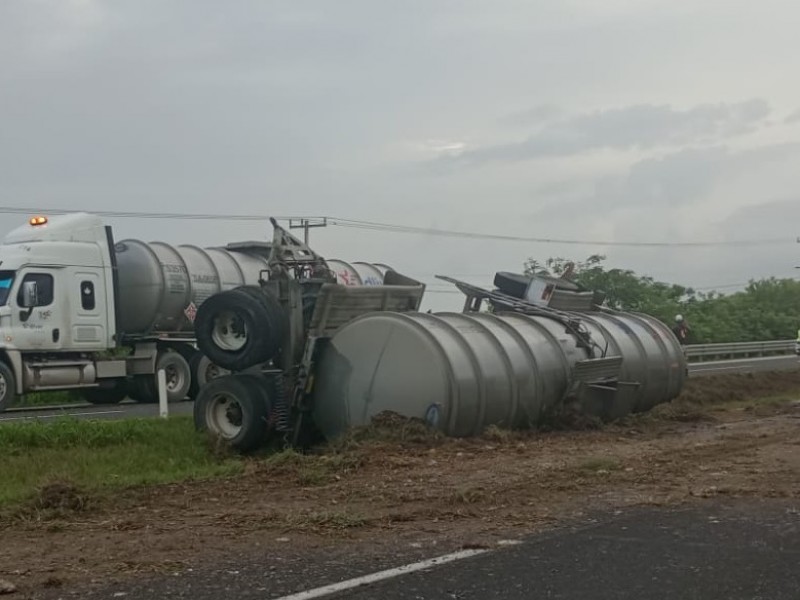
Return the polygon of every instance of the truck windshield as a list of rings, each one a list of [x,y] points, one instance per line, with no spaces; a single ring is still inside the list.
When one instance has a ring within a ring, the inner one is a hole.
[[[13,284],[15,272],[7,270],[0,270],[0,306],[4,306],[7,302]]]

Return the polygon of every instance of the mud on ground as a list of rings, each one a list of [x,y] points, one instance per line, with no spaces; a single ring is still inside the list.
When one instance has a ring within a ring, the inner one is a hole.
[[[249,461],[245,475],[231,479],[129,490],[109,499],[86,498],[63,487],[45,492],[37,505],[2,520],[0,552],[0,578],[14,581],[23,592],[125,578],[148,572],[169,572],[211,564],[220,557],[255,547],[285,547],[287,552],[352,544],[407,545],[434,538],[453,545],[479,545],[510,537],[518,537],[587,511],[642,505],[676,504],[723,496],[799,498],[800,494],[800,372],[711,377],[691,381],[682,397],[649,413],[594,430],[511,433],[493,429],[478,439],[456,440],[434,436],[418,424],[389,420],[357,433],[321,455],[304,456],[288,453]]]

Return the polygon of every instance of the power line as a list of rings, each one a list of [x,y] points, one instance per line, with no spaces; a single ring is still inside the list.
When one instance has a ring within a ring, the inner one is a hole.
[[[255,220],[262,221],[268,221],[270,217],[262,215],[228,215],[196,213],[178,213],[98,210],[87,210],[40,208],[0,207],[0,213],[13,214],[49,214],[58,215],[79,212],[85,212],[100,216],[118,218],[167,219],[206,220],[251,221]],[[301,217],[276,216],[275,220],[287,221]],[[309,220],[318,219],[315,217],[302,217]],[[325,217],[318,217],[320,220]]]
[[[368,230],[398,233],[409,233],[473,239],[568,245],[610,246],[623,247],[719,247],[796,244],[796,240],[787,238],[758,239],[754,240],[711,241],[691,242],[654,242],[632,241],[589,240],[555,238],[545,238],[483,233],[390,224],[365,221],[348,220],[331,217],[329,223],[337,226]]]
[[[697,287],[691,286],[685,286],[694,290],[699,291],[705,291],[710,290],[712,291],[720,289],[727,289],[748,286],[749,282],[745,283],[725,284],[722,285]]]
[[[326,220],[331,225],[348,228],[395,233],[431,235],[442,237],[530,243],[595,246],[632,247],[661,247],[684,248],[754,246],[796,244],[796,239],[781,238],[721,241],[673,242],[591,240],[533,237],[486,233],[394,224],[324,216],[318,217],[274,216],[277,221],[289,221],[300,218]],[[118,218],[169,219],[247,221],[267,221],[270,217],[263,215],[228,215],[204,213],[182,213],[92,210],[79,212],[88,212],[101,216]],[[11,207],[0,207],[0,213],[15,214],[43,213],[48,214],[64,214],[78,211],[66,209],[54,209]]]

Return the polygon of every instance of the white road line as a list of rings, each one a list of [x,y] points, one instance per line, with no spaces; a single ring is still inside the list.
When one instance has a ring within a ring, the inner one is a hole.
[[[86,416],[97,415],[118,414],[123,413],[126,411],[118,410],[114,410],[110,411],[102,411],[78,413],[64,413],[49,415],[39,415],[16,417],[0,417],[0,422],[6,421],[27,420],[36,419],[57,418],[67,416]]]
[[[479,555],[491,551],[487,549],[470,549],[395,568],[386,570],[325,586],[300,592],[274,599],[275,600],[308,600],[325,596],[364,585],[452,562]]]

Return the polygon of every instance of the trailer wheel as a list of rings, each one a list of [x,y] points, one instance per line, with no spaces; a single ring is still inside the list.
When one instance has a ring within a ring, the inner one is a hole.
[[[198,431],[206,431],[229,444],[238,451],[245,452],[258,448],[265,440],[268,429],[269,400],[265,385],[257,375],[226,375],[211,381],[201,389],[195,402],[193,412],[195,426]]]
[[[279,303],[265,293],[237,288],[212,296],[200,305],[195,318],[195,330],[198,348],[214,363],[230,371],[240,371],[261,363],[267,362],[276,355],[282,344],[286,329],[286,316]]]
[[[158,371],[164,369],[166,377],[167,402],[181,401],[186,398],[191,381],[191,372],[188,363],[179,352],[172,350],[165,350],[157,355],[155,374],[149,375],[139,375],[134,377],[135,392],[133,398],[143,403],[155,403],[159,402],[157,381]]]
[[[2,412],[13,405],[16,399],[16,383],[14,374],[10,367],[5,363],[0,360],[0,412]]]
[[[245,291],[254,295],[266,310],[267,316],[270,323],[271,332],[271,336],[279,351],[289,331],[289,319],[287,314],[277,297],[271,292],[257,286],[244,286],[238,289],[240,292]]]
[[[188,394],[190,398],[195,399],[201,388],[205,386],[208,382],[221,376],[229,374],[229,371],[215,364],[207,357],[200,352],[196,352],[189,362],[192,377],[189,392]]]
[[[126,398],[128,394],[127,381],[123,378],[107,381],[103,381],[99,383],[98,387],[81,390],[81,396],[87,401],[92,404],[102,405],[107,404],[117,404]]]
[[[269,356],[267,360],[272,359],[279,355],[289,330],[289,322],[287,314],[277,297],[271,292],[259,286],[241,286],[230,291],[232,292],[245,295],[255,300],[263,312],[263,322],[267,324],[270,345],[276,346],[277,350],[269,350]]]

